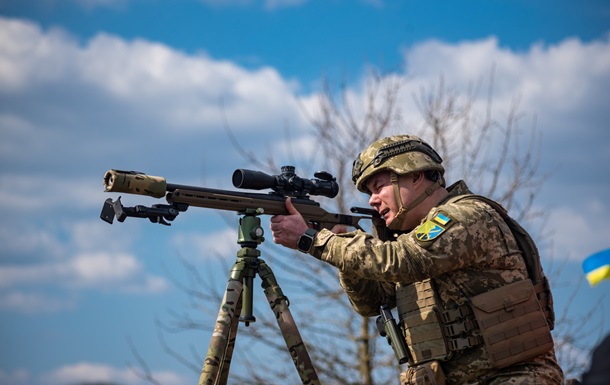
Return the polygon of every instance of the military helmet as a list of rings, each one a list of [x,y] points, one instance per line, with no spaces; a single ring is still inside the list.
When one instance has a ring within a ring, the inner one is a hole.
[[[358,190],[365,193],[370,194],[366,186],[366,180],[373,174],[383,170],[390,170],[399,175],[415,172],[431,170],[435,170],[439,172],[442,178],[444,173],[444,169],[442,165],[442,159],[434,149],[427,143],[420,138],[412,135],[398,135],[384,138],[376,141],[358,155],[353,164],[352,175],[352,179]]]

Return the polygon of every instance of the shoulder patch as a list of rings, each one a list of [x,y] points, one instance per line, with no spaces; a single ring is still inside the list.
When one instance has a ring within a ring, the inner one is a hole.
[[[416,229],[416,238],[421,241],[429,241],[434,239],[441,235],[445,231],[445,227],[438,224],[431,220],[427,220]]]
[[[443,214],[439,213],[432,219],[436,222],[441,225],[447,225],[451,220],[450,218]]]

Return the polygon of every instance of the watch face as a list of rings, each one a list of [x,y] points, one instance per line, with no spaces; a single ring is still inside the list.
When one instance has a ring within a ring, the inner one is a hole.
[[[314,241],[314,238],[318,232],[314,229],[309,228],[301,237],[300,237],[297,243],[297,248],[301,251],[307,254],[310,250]]]
[[[306,252],[309,251],[310,248],[313,240],[312,238],[306,235],[304,235],[299,238],[298,246],[299,250]]]

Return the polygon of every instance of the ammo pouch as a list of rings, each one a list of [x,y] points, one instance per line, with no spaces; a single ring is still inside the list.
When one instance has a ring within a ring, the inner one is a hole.
[[[414,367],[410,367],[405,371],[400,374],[400,385],[445,385],[446,383],[445,377],[441,367],[438,361],[431,361]]]
[[[433,281],[429,278],[425,280],[398,287],[396,291],[397,306],[405,339],[409,353],[409,365],[414,366],[433,360],[444,361],[449,360],[455,352],[460,352],[464,350],[481,344],[480,336],[472,334],[477,328],[469,305],[465,304],[453,310],[445,310],[437,296]]]
[[[515,363],[527,360],[547,352],[553,348],[553,342],[550,329],[531,280],[528,279],[512,283],[479,295],[470,298],[473,313],[478,324],[485,347],[492,365],[497,368],[507,367]]]
[[[399,315],[410,357],[409,366],[432,360],[445,360],[449,358],[450,352],[448,351],[440,320],[439,303],[430,279],[425,280],[397,288],[396,296]]]

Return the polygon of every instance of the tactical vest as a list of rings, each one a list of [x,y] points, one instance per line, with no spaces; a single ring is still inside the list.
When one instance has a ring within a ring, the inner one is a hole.
[[[398,286],[396,290],[396,299],[401,325],[410,355],[409,362],[411,366],[434,360],[447,361],[455,354],[472,347],[483,345],[493,367],[503,368],[547,352],[554,346],[550,331],[554,328],[554,317],[553,302],[548,281],[542,270],[538,251],[531,237],[516,221],[511,218],[503,207],[489,198],[472,194],[468,194],[451,198],[447,203],[452,203],[464,199],[477,199],[486,203],[499,213],[510,229],[524,258],[528,273],[529,279],[518,281],[470,298],[460,307],[452,309],[445,309],[439,299],[433,280],[428,279],[403,286]]]

